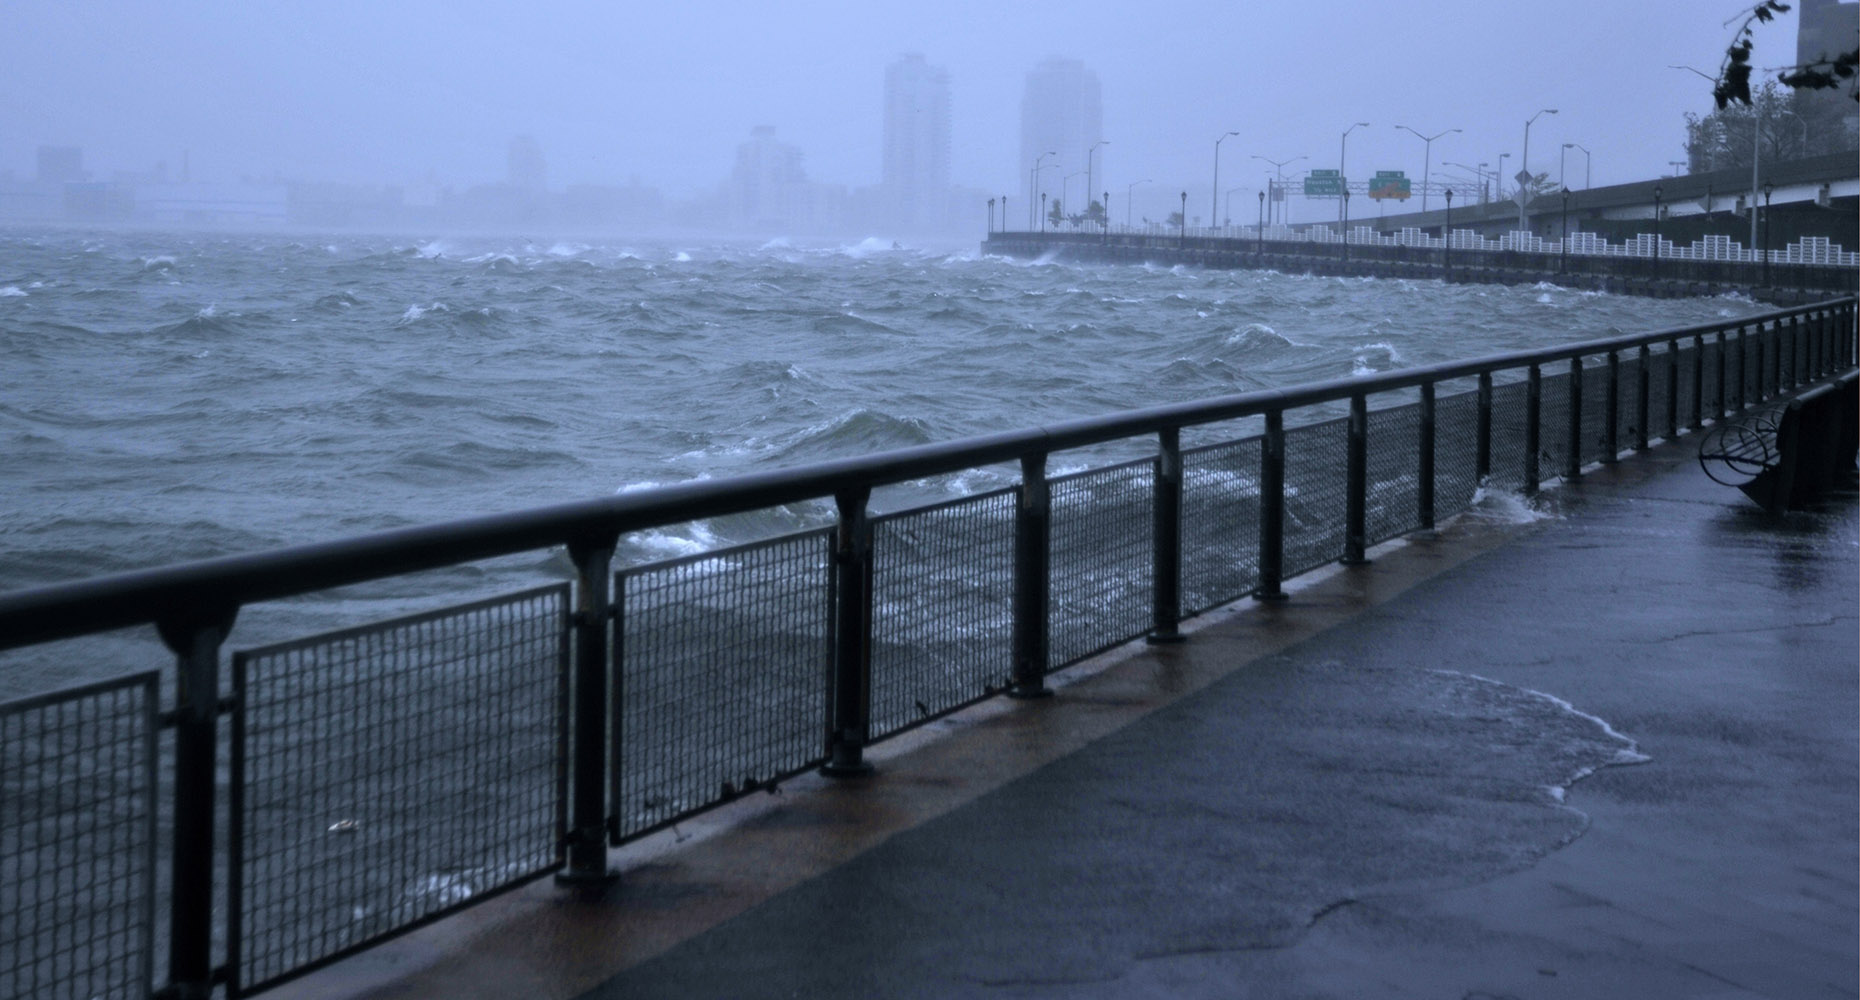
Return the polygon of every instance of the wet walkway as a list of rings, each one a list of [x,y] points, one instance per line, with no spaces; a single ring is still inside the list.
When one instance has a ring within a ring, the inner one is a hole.
[[[1855,997],[1860,983],[1860,528],[1851,491],[1817,511],[1774,518],[1700,474],[1685,439],[1545,493],[1547,517],[1527,523],[1504,507],[1372,552],[1375,562],[1304,581],[1284,604],[1244,604],[1197,620],[1185,645],[1118,650],[1070,676],[1047,702],[994,702],[879,748],[877,778],[837,783],[809,777],[618,853],[625,877],[602,897],[578,898],[542,884],[486,904],[282,988],[276,996],[775,997]]]

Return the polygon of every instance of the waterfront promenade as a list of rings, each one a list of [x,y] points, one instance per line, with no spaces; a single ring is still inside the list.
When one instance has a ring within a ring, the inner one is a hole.
[[[779,997],[1853,997],[1860,955],[1855,858],[1859,842],[1856,503],[1851,488],[1812,511],[1772,517],[1698,471],[1693,437],[1687,436],[1545,492],[1542,519],[1519,518],[1516,504],[1488,504],[1440,529],[1372,550],[1373,562],[1298,580],[1285,603],[1243,603],[1194,620],[1183,645],[1126,647],[1055,677],[1056,698],[1027,702],[995,700],[872,750],[877,777],[840,783],[810,776],[711,813],[617,853],[624,875],[606,893],[577,898],[543,884],[524,889],[280,987],[272,996]]]

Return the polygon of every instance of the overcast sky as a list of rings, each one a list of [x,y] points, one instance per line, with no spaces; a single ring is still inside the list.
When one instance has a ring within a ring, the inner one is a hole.
[[[1152,177],[1155,199],[1180,186],[1197,198],[1210,189],[1214,138],[1231,129],[1241,133],[1222,147],[1222,186],[1257,185],[1266,167],[1248,156],[1311,157],[1296,167],[1336,167],[1340,133],[1356,120],[1372,123],[1349,136],[1349,173],[1398,168],[1421,177],[1423,143],[1393,126],[1462,131],[1433,143],[1433,161],[1491,162],[1507,151],[1515,173],[1526,117],[1552,107],[1531,129],[1531,166],[1555,174],[1563,141],[1590,148],[1596,185],[1665,174],[1682,155],[1683,114],[1711,109],[1708,81],[1667,66],[1686,63],[1714,74],[1746,0],[1425,0],[1400,3],[1333,0],[1018,3],[1013,0],[934,0],[917,5],[865,2],[401,2],[249,3],[9,0],[0,45],[0,169],[30,178],[38,144],[79,144],[97,176],[190,156],[196,178],[234,180],[245,175],[405,184],[431,175],[452,186],[501,180],[509,138],[532,133],[548,159],[551,186],[638,178],[680,198],[716,184],[751,126],[767,124],[804,150],[810,178],[862,186],[878,180],[884,66],[910,50],[949,70],[953,105],[953,180],[992,191],[1015,191],[1019,102],[1026,72],[1048,54],[1083,59],[1103,83],[1106,188]],[[1760,30],[1755,62],[1766,67],[1793,61],[1794,15]],[[1582,155],[1570,151],[1571,187],[1581,186]]]

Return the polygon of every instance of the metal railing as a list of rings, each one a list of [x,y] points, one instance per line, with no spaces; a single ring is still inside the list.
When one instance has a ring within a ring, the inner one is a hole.
[[[728,479],[0,594],[0,650],[152,623],[176,660],[165,711],[153,672],[0,705],[0,995],[94,997],[191,996],[251,994],[551,871],[568,884],[609,879],[608,848],[804,771],[863,774],[866,746],[994,694],[1042,696],[1048,673],[1134,637],[1174,642],[1182,618],[1243,597],[1280,598],[1286,577],[1334,561],[1361,563],[1369,547],[1470,507],[1481,485],[1535,491],[1540,481],[1675,435],[1854,365],[1856,304],[1852,298],[1737,320],[1160,407]],[[574,581],[258,648],[225,651],[242,606],[506,554],[564,548]],[[832,496],[836,524],[675,560],[615,568],[615,547],[628,532]],[[868,510],[874,487],[1018,462],[1018,486],[875,517]],[[1156,442],[1152,458],[1048,477],[1049,458],[1064,451],[1143,437]],[[1215,440],[1183,448],[1185,430]]]

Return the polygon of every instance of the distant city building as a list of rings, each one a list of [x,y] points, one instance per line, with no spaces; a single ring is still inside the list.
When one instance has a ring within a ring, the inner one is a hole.
[[[882,181],[888,221],[907,229],[921,230],[940,229],[946,225],[950,182],[950,95],[947,71],[928,64],[921,54],[907,54],[886,69],[884,100]]]
[[[809,195],[801,149],[776,139],[774,126],[758,126],[753,129],[749,140],[739,145],[729,184],[729,217],[732,225],[757,230],[786,230],[806,226]]]
[[[1053,199],[1061,198],[1063,177],[1086,170],[1088,150],[1102,139],[1101,87],[1096,74],[1078,60],[1055,57],[1044,60],[1028,75],[1021,108],[1020,184],[1023,199],[1017,209],[1038,211],[1041,191]],[[1080,195],[1064,208],[1070,213],[1081,212],[1091,199],[1084,196],[1086,178],[1080,177],[1074,188]],[[1099,150],[1093,165],[1102,177],[1104,149]],[[1024,213],[1016,221],[1021,225],[1033,215]],[[1041,169],[1039,177],[1033,176],[1037,160]]]
[[[547,176],[546,162],[539,144],[532,136],[522,135],[511,140],[508,147],[507,160],[507,183],[514,187],[527,192],[542,192],[546,186]]]
[[[82,148],[77,146],[40,146],[37,150],[37,169],[36,180],[42,184],[60,184],[84,181],[89,178],[82,166]]]

